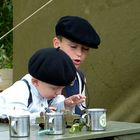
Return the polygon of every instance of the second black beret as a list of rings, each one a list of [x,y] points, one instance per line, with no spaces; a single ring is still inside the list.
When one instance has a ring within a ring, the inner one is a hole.
[[[98,48],[98,46],[100,43],[100,38],[99,36],[93,27],[86,19],[76,16],[63,16],[65,17],[61,17],[58,21],[55,28],[56,35],[59,36],[59,35],[67,38],[68,39],[69,39],[77,43],[79,43],[87,46],[91,48]]]

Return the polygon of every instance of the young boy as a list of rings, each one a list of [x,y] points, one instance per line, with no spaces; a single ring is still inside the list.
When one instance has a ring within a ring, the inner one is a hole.
[[[53,40],[53,45],[55,48],[60,47],[60,49],[64,51],[65,53],[69,55],[69,56],[72,60],[74,64],[77,69],[77,74],[76,79],[73,85],[66,86],[63,91],[65,96],[68,97],[72,96],[73,95],[77,95],[79,94],[84,96],[85,94],[85,79],[83,73],[82,74],[79,70],[79,68],[82,62],[83,63],[87,56],[90,49],[90,48],[94,48],[96,49],[100,43],[100,37],[92,26],[86,19],[76,16],[63,16],[65,17],[61,17],[57,23],[55,28],[56,36]],[[81,114],[82,112],[82,110],[84,110],[86,106],[86,105],[85,101],[83,104],[80,104],[73,109],[73,112],[77,114]]]
[[[27,74],[20,80],[16,82],[10,87],[6,89],[1,93],[0,94],[0,116],[5,115],[8,117],[9,115],[13,115],[13,110],[15,113],[28,114],[29,114],[31,119],[31,123],[35,123],[35,118],[40,116],[40,112],[45,112],[45,108],[49,108],[47,107],[51,106],[55,107],[58,111],[64,110],[62,109],[73,106],[82,102],[86,99],[81,96],[73,96],[65,101],[64,96],[60,95],[62,90],[65,86],[70,84],[74,81],[76,74],[76,69],[68,55],[58,48],[57,49],[53,48],[44,48],[46,49],[41,49],[34,53],[32,57],[30,59],[28,65],[28,70],[29,74]],[[50,103],[48,105],[48,100],[49,100],[52,99]]]

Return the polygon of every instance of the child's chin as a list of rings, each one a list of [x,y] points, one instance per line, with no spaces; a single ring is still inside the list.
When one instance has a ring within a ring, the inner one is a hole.
[[[75,65],[76,69],[79,69],[80,65]]]

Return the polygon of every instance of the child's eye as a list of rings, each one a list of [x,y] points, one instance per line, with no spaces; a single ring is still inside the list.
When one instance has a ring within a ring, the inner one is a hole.
[[[72,48],[77,48],[78,45],[73,43],[72,43],[68,45]]]
[[[76,48],[78,46],[76,45],[70,45],[71,48]]]
[[[86,51],[89,51],[89,48],[85,47],[81,48]]]

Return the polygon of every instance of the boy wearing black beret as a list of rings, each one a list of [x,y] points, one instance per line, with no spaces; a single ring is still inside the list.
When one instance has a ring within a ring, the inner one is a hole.
[[[73,95],[82,95],[84,98],[85,94],[85,78],[83,74],[79,69],[79,68],[82,62],[83,63],[87,56],[90,49],[90,48],[97,49],[100,43],[100,38],[99,36],[91,24],[85,19],[81,17],[75,16],[63,16],[65,17],[61,17],[58,21],[55,28],[56,37],[54,37],[53,42],[53,44],[55,48],[60,47],[63,51],[69,55],[72,60],[74,64],[77,69],[77,74],[76,79],[73,85],[66,86],[63,91],[63,94],[67,97],[69,97]],[[83,112],[80,110],[84,110],[86,107],[86,103],[82,103],[84,104],[80,104],[74,108],[73,109],[73,113],[80,114]]]
[[[45,108],[47,108],[51,106],[55,107],[58,111],[65,109],[65,107],[71,107],[70,102],[77,101],[74,103],[78,104],[80,98],[80,102],[82,102],[86,99],[81,97],[83,96],[73,96],[66,100],[66,103],[64,96],[60,95],[62,90],[65,86],[70,84],[74,81],[76,74],[76,69],[72,61],[68,55],[58,48],[57,49],[53,48],[44,48],[46,49],[41,49],[34,53],[30,59],[28,65],[28,70],[29,74],[27,74],[20,80],[16,82],[10,87],[6,89],[1,93],[0,94],[0,117],[3,115],[10,116],[8,115],[13,115],[13,111],[20,114],[29,114],[31,119],[31,123],[35,123],[35,118],[39,116],[41,111],[45,112]],[[47,100],[51,100],[50,104]]]

